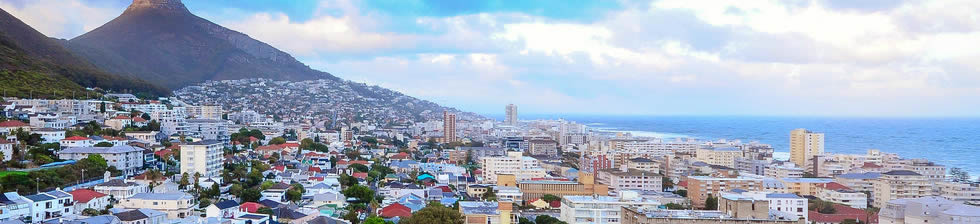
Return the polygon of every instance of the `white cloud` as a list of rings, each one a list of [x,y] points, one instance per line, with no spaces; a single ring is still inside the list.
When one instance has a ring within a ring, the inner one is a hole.
[[[45,35],[51,37],[69,39],[82,34],[98,27],[120,14],[121,10],[114,8],[106,8],[90,5],[77,0],[39,0],[17,5],[13,2],[6,2],[0,1],[0,8],[6,11]]]

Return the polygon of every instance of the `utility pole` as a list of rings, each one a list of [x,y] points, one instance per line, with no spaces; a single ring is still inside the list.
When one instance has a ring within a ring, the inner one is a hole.
[[[37,177],[36,180],[36,193],[39,193],[39,177]]]

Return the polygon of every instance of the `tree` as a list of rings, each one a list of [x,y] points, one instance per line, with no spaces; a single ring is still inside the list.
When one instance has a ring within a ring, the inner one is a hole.
[[[89,216],[96,216],[101,215],[100,211],[96,209],[90,208],[86,208],[82,211],[82,215]]]
[[[147,121],[148,121],[152,120],[151,116],[147,113],[143,113],[139,116],[143,119]]]
[[[341,174],[340,178],[339,179],[340,184],[344,187],[348,187],[352,186],[357,185],[358,182],[356,178],[353,177],[346,174]]]
[[[683,197],[687,197],[687,190],[677,190],[673,192],[678,195]]]
[[[521,217],[520,215],[518,224],[535,224],[534,222],[522,216]]]
[[[95,143],[94,147],[110,147],[115,146],[112,143],[108,142],[101,142],[96,144]]]
[[[243,203],[244,202],[258,202],[261,198],[262,197],[261,193],[262,192],[257,189],[253,188],[249,188],[242,191],[242,195],[240,197]]]
[[[187,173],[183,173],[179,182],[179,188],[182,189],[186,189],[186,185],[187,187],[189,184],[189,177]]]
[[[705,205],[704,209],[707,210],[717,210],[718,206],[718,199],[713,196],[709,194],[707,198],[705,200]]]
[[[385,224],[385,220],[377,216],[371,216],[364,220],[363,224]]]
[[[210,199],[204,198],[199,200],[199,208],[205,208],[211,204],[211,203]]]
[[[540,199],[550,203],[554,201],[559,201],[562,199],[559,197],[554,195],[548,194],[544,194]]]
[[[276,137],[272,139],[269,142],[270,145],[277,145],[286,143],[286,139],[282,137]]]
[[[687,207],[679,204],[673,203],[668,203],[664,205],[667,209],[677,210],[688,209]]]
[[[241,184],[237,184],[237,183],[231,186],[229,190],[229,193],[237,197],[241,198],[243,193],[245,189],[243,188]]]
[[[441,205],[437,203],[430,203],[424,208],[418,211],[410,217],[402,219],[398,224],[431,224],[435,223],[444,224],[461,224],[464,222],[464,218],[458,211]]]
[[[668,176],[663,176],[662,179],[662,191],[667,191],[667,190],[672,188],[674,184],[671,178],[667,177]]]
[[[496,201],[497,199],[494,191],[491,187],[490,189],[486,189],[488,190],[483,194],[481,198],[487,201]]]
[[[375,196],[375,192],[369,188],[365,186],[361,185],[354,185],[349,187],[342,192],[346,197],[351,198],[357,198],[361,202],[365,203],[373,200]]]
[[[353,209],[349,209],[345,215],[341,217],[343,218],[342,219],[346,220],[352,223],[353,224],[357,224],[361,221],[360,220],[358,216],[358,212],[357,211]]]
[[[100,103],[100,105],[99,109],[100,113],[105,113],[106,111],[106,104],[104,101]]]
[[[357,172],[367,172],[369,171],[369,167],[365,166],[366,165],[354,163],[349,165],[348,168],[350,168]]]
[[[302,194],[300,191],[293,189],[289,189],[291,190],[287,190],[286,195],[286,199],[292,202],[299,202],[302,198]]]
[[[535,223],[538,224],[567,224],[567,223],[558,219],[557,218],[546,215],[540,215],[535,218]]]
[[[969,173],[958,167],[954,167],[949,170],[950,175],[950,179],[954,182],[961,182],[959,183],[968,182],[970,178]]]

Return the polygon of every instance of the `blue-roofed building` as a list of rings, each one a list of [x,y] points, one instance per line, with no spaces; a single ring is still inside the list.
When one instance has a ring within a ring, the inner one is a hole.
[[[21,196],[16,192],[9,192],[0,194],[0,208],[3,212],[0,215],[0,220],[10,220],[15,219],[18,217],[25,217],[30,216],[32,202]]]
[[[238,216],[239,212],[239,203],[233,200],[225,200],[210,205],[205,209],[207,217],[224,218],[233,218]]]
[[[405,206],[410,208],[413,212],[415,212],[425,207],[426,205],[426,201],[421,198],[423,197],[420,197],[414,194],[408,194],[399,198],[397,202]]]

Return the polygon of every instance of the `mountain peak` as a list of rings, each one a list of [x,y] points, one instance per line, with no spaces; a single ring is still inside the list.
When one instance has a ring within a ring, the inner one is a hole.
[[[180,0],[133,0],[133,2],[126,10],[126,12],[140,11],[145,10],[157,10],[169,12],[189,12],[188,10]]]

